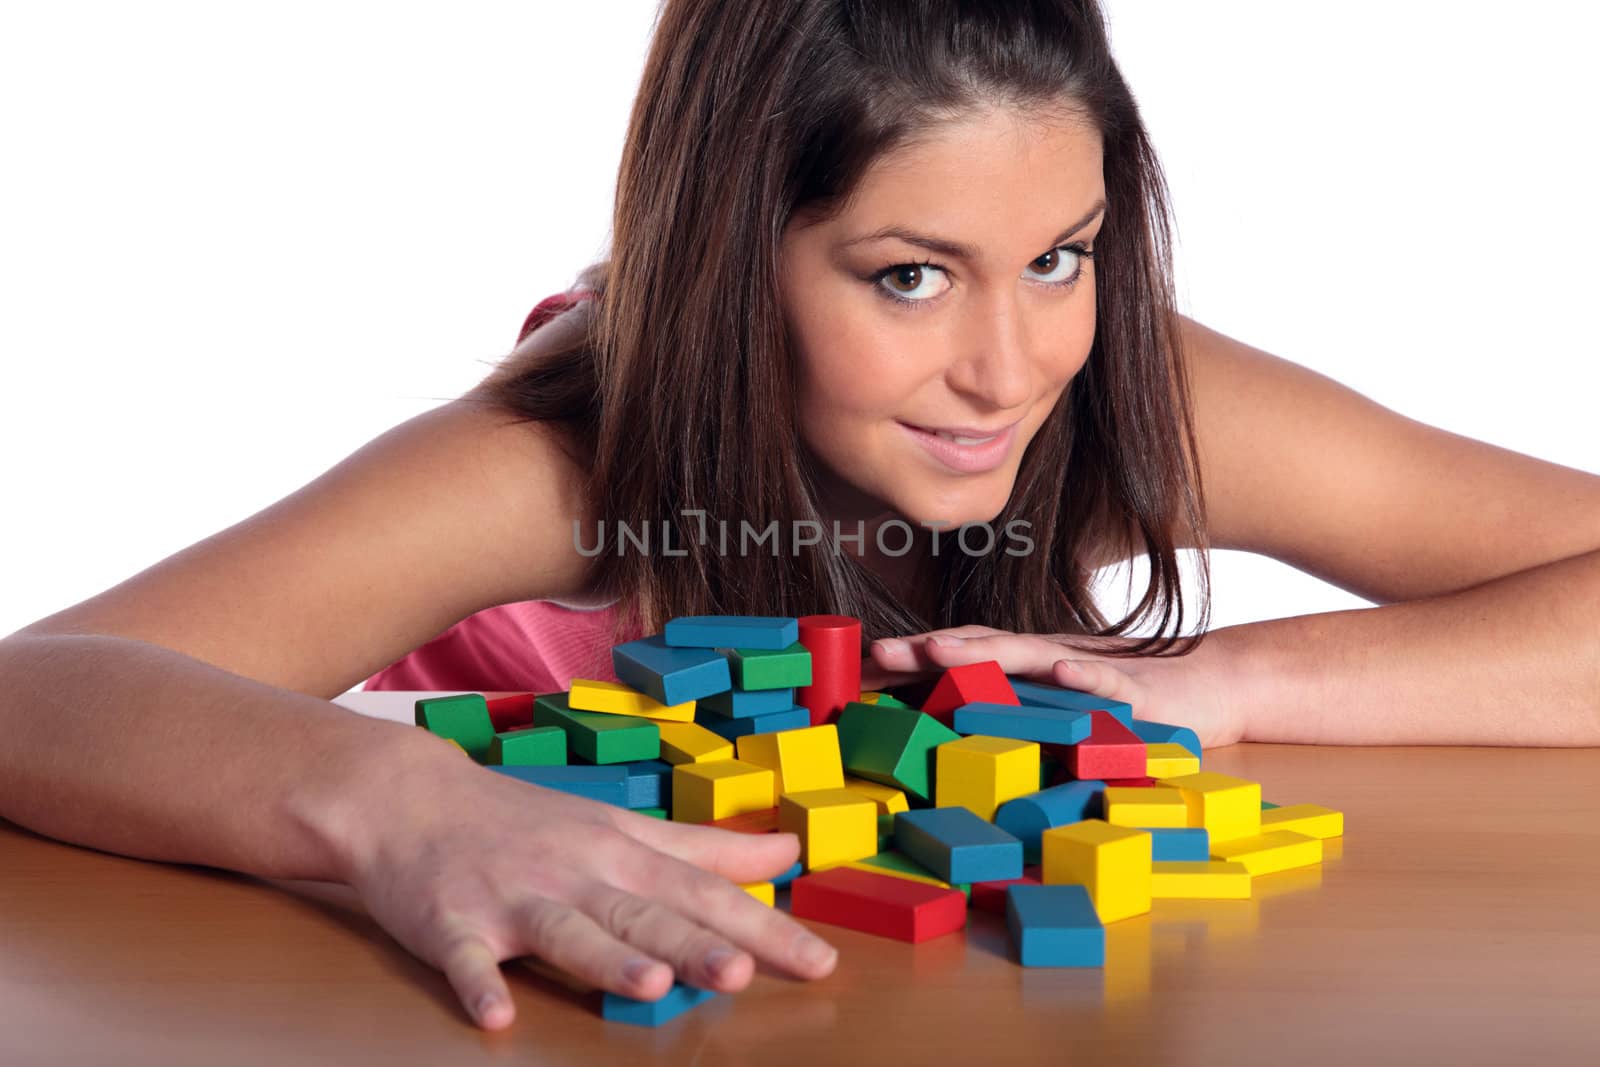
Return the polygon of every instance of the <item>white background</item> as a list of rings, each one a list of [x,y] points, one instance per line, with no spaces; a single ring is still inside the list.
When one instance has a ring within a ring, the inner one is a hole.
[[[6,483],[0,537],[0,635],[82,599],[281,498],[390,426],[470,387],[511,344],[527,310],[604,251],[617,161],[656,0],[585,3],[55,3],[5,6],[0,18],[0,353],[0,451]],[[1353,1],[1329,5],[1110,0],[1114,46],[1168,169],[1178,217],[1180,294],[1185,311],[1226,333],[1323,372],[1414,418],[1577,468],[1600,472],[1600,437],[1593,428],[1599,170],[1591,147],[1600,77],[1587,56],[1598,24],[1586,5]],[[1366,602],[1267,559],[1216,553],[1214,625],[1362,605]]]

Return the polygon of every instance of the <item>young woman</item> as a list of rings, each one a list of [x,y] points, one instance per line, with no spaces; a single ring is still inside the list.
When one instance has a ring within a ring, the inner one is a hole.
[[[743,988],[757,959],[809,978],[832,970],[833,949],[732,885],[773,876],[796,859],[797,841],[661,822],[486,774],[438,739],[329,706],[352,683],[432,679],[443,688],[542,688],[603,667],[608,646],[683,613],[854,614],[871,640],[868,686],[971,660],[1132,701],[1142,717],[1193,725],[1206,740],[1588,744],[1600,740],[1593,609],[1600,586],[1600,479],[1437,431],[1400,417],[1321,377],[1205,329],[1175,313],[1161,172],[1092,0],[1013,3],[669,0],[662,12],[623,152],[610,255],[540,315],[511,355],[471,393],[397,427],[274,507],[0,643],[5,746],[0,752],[0,815],[60,839],[139,856],[349,883],[401,944],[443,971],[481,1026],[512,1020],[500,960],[531,953],[611,991],[653,999],[676,978],[720,991]],[[1178,549],[1243,548],[1285,559],[1386,606],[1213,631],[1187,626]],[[1127,619],[1103,619],[1087,591],[1097,568],[1140,555],[1150,561],[1150,584]],[[1511,676],[1522,699],[1512,713],[1500,700]]]

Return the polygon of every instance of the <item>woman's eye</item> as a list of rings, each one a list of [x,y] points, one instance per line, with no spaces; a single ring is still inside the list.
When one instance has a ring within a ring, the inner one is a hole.
[[[1084,253],[1074,248],[1063,247],[1052,250],[1034,261],[1030,268],[1044,270],[1045,274],[1036,276],[1042,281],[1059,284],[1071,281],[1081,268]]]
[[[880,283],[896,298],[919,303],[937,296],[944,289],[930,289],[927,284],[935,275],[942,276],[943,270],[929,263],[908,263],[889,268],[882,273]]]

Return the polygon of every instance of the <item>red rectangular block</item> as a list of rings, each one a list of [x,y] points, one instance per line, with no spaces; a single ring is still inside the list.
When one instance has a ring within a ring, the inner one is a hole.
[[[1146,743],[1107,711],[1095,710],[1090,712],[1092,719],[1091,735],[1084,742],[1063,748],[1066,772],[1074,779],[1145,779],[1147,752]]]
[[[493,727],[496,732],[502,732],[529,727],[533,725],[535,694],[530,692],[511,694],[485,700]]]
[[[769,809],[762,809],[728,817],[705,824],[719,828],[743,833],[758,834],[779,832],[779,808],[774,807]]]
[[[951,725],[954,709],[969,703],[994,703],[1020,706],[1020,701],[998,661],[991,660],[947,668],[919,709],[947,726]]]
[[[790,887],[790,911],[795,917],[806,918],[903,941],[917,942],[959,931],[965,927],[967,900],[962,891],[846,867],[834,867],[797,877]]]
[[[1029,868],[1033,873],[1026,873],[1019,878],[972,883],[970,903],[972,907],[1002,916],[1006,916],[1006,890],[1013,885],[1037,885],[1042,884],[1036,868]]]

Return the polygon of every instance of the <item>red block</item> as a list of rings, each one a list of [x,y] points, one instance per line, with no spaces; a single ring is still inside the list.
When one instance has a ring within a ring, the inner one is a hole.
[[[1103,780],[1103,784],[1107,787],[1152,787],[1157,784],[1157,780],[1150,777],[1138,777],[1140,778],[1116,779]]]
[[[738,832],[754,834],[773,833],[779,831],[779,808],[774,807],[744,813],[711,822],[705,825]]]
[[[916,943],[965,928],[967,899],[961,891],[846,867],[833,867],[797,877],[790,887],[790,912],[796,917],[816,920],[872,934]]]
[[[951,725],[955,709],[965,704],[977,702],[1016,705],[1021,703],[999,663],[991,660],[947,668],[920,709],[947,726]]]
[[[861,680],[861,624],[857,618],[837,615],[811,615],[798,618],[799,641],[812,655],[812,684],[796,688],[795,703],[808,709],[812,726],[836,721],[845,704],[859,699]]]
[[[1091,735],[1085,741],[1064,748],[1066,772],[1074,779],[1144,779],[1147,766],[1147,750],[1145,742],[1107,711],[1094,710],[1090,713],[1092,717]]]
[[[513,694],[487,699],[486,702],[493,727],[496,732],[501,732],[531,727],[533,723],[535,694],[530,692]]]
[[[1012,884],[1037,885],[1043,883],[1036,873],[1032,876],[1025,874],[1019,878],[982,882],[976,882],[971,885],[970,906],[1002,916],[1006,915],[1006,891]]]

